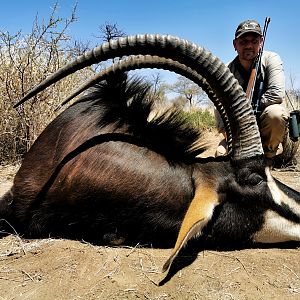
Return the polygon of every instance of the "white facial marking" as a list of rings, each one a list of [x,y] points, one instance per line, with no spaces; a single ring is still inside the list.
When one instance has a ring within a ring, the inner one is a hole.
[[[277,214],[276,212],[270,210],[265,213],[265,222],[261,230],[256,233],[252,238],[254,242],[267,243],[274,243],[290,241],[300,241],[300,224],[297,224],[290,221]]]
[[[282,197],[281,192],[278,188],[270,172],[270,169],[267,167],[265,170],[265,172],[267,176],[267,184],[269,188],[272,195],[273,199],[276,204],[281,205],[281,199]]]
[[[267,184],[268,186],[272,196],[275,203],[279,205],[285,204],[286,205],[290,208],[291,212],[299,216],[300,216],[300,205],[292,198],[291,198],[287,195],[278,187],[271,174],[269,168],[266,168],[265,170],[267,177]]]
[[[268,210],[265,214],[264,219],[264,223],[261,230],[254,234],[252,238],[254,242],[269,243],[274,243],[290,241],[300,241],[300,223],[295,223],[279,215],[276,211]],[[300,205],[293,199],[287,196],[277,185],[270,172],[269,168],[266,168],[265,170],[267,177],[267,184],[268,186],[274,201],[278,206],[286,205],[286,207],[290,209],[291,213],[300,216]]]

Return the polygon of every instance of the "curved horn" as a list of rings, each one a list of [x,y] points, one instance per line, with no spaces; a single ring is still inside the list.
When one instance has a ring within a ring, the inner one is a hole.
[[[167,35],[152,35],[146,34],[119,38],[103,44],[81,56],[71,63],[63,67],[29,92],[26,96],[17,103],[15,107],[19,105],[42,90],[66,76],[78,70],[95,63],[115,57],[135,54],[146,54],[162,56],[178,61],[190,67],[205,78],[219,99],[221,99],[227,112],[232,111],[231,118],[231,126],[233,137],[233,157],[239,159],[263,154],[258,127],[251,106],[238,82],[233,76],[230,71],[219,59],[203,48],[184,40]]]
[[[111,66],[103,70],[99,73],[87,81],[81,86],[77,89],[60,104],[56,109],[56,110],[60,108],[67,103],[84,91],[115,73],[128,71],[136,69],[149,68],[154,68],[167,70],[172,71],[185,77],[189,79],[199,86],[205,91],[209,98],[214,104],[219,112],[224,122],[225,127],[228,135],[228,141],[229,154],[231,153],[232,145],[232,136],[229,121],[227,117],[228,112],[226,112],[222,103],[216,96],[214,92],[210,87],[206,80],[200,75],[194,71],[190,68],[176,61],[162,57],[157,56],[145,55],[133,55],[119,61],[115,63]]]

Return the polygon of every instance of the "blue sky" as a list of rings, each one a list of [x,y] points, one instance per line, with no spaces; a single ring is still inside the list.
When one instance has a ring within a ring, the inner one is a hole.
[[[265,49],[277,52],[281,57],[284,63],[287,87],[290,87],[291,77],[294,82],[294,87],[300,88],[300,61],[299,57],[300,39],[300,0],[265,0],[237,1],[229,0],[225,1],[209,0],[147,0],[78,0],[76,15],[78,19],[69,29],[68,34],[76,39],[83,41],[91,41],[94,45],[96,41],[95,35],[99,34],[99,26],[106,22],[117,23],[118,27],[128,34],[149,33],[171,34],[191,41],[208,49],[226,63],[236,56],[232,46],[232,41],[235,29],[240,22],[246,19],[255,19],[263,25],[266,16],[272,17],[268,31]],[[17,0],[13,1],[1,1],[0,20],[0,30],[13,33],[21,29],[23,33],[29,33],[34,19],[37,14],[40,20],[48,17],[55,2],[51,0]],[[76,0],[58,0],[59,7],[58,16],[69,17]],[[167,79],[173,77],[166,74]]]

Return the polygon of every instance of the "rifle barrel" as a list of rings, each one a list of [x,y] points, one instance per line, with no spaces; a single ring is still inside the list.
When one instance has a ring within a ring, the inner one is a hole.
[[[258,53],[258,55],[256,59],[255,65],[253,66],[247,87],[246,94],[246,98],[250,101],[252,102],[254,90],[257,78],[257,75],[261,64],[261,60],[263,52],[264,45],[267,31],[269,23],[270,23],[270,17],[266,17],[265,20],[263,31],[262,40],[262,44]],[[259,99],[257,99],[255,107],[256,111],[258,107],[258,103]]]

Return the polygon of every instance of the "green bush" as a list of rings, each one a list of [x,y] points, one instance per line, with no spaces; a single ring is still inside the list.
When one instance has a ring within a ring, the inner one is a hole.
[[[191,122],[195,127],[201,129],[199,130],[204,130],[211,129],[215,127],[215,119],[213,114],[211,111],[211,110],[206,109],[204,110],[194,110],[190,112],[183,112],[185,118],[187,118],[189,122]]]

